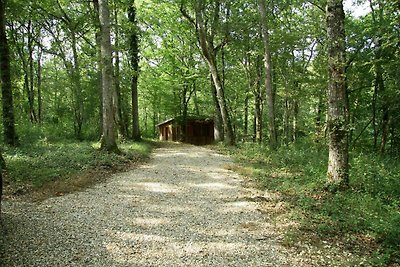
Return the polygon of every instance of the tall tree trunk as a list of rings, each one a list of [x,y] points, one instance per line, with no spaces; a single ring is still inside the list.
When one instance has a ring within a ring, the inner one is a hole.
[[[37,119],[35,109],[35,105],[34,100],[35,102],[34,81],[34,70],[33,49],[33,35],[32,22],[33,21],[29,20],[28,25],[28,67],[27,72],[29,76],[29,80],[27,90],[28,88],[28,95],[29,109],[30,119],[32,123],[36,123]]]
[[[289,144],[291,140],[290,131],[290,108],[291,108],[289,96],[287,94],[284,99],[284,103],[283,122],[283,134],[284,144],[287,145]]]
[[[263,115],[263,95],[261,85],[262,73],[261,60],[262,60],[260,56],[258,56],[257,59],[256,66],[256,70],[257,76],[254,93],[254,108],[255,112],[254,117],[254,141],[260,144],[261,144],[262,141],[263,131],[262,123],[263,119],[262,113]]]
[[[100,31],[99,10],[99,4],[98,0],[92,0],[92,1],[94,8],[94,12],[96,15],[95,19],[94,17],[96,31],[95,36],[96,45],[97,49],[97,62],[98,66],[97,73],[97,81],[99,100],[99,132],[100,136],[102,134],[103,122],[103,109],[102,82],[102,73],[101,52],[101,35]]]
[[[261,22],[263,39],[264,47],[264,54],[265,76],[265,83],[267,99],[268,111],[268,122],[269,128],[270,146],[272,149],[276,149],[278,144],[277,137],[277,133],[275,119],[276,119],[275,110],[275,104],[273,87],[272,80],[272,64],[270,47],[269,40],[269,31],[268,27],[265,0],[258,0],[259,7],[259,11],[261,16]]]
[[[377,1],[378,9],[376,9],[372,0],[369,1],[370,7],[372,12],[371,13],[374,24],[378,27],[377,31],[377,35],[374,40],[375,58],[374,60],[375,74],[373,102],[373,114],[374,136],[374,143],[375,149],[377,146],[379,130],[377,129],[376,120],[377,111],[376,106],[380,97],[382,100],[378,102],[381,103],[382,115],[382,123],[380,128],[381,136],[379,151],[382,155],[385,151],[385,149],[387,138],[389,131],[389,121],[390,117],[389,106],[389,102],[387,97],[384,92],[385,92],[384,70],[382,66],[382,35],[384,34],[382,28],[382,24],[384,20],[382,1]]]
[[[138,92],[139,63],[139,37],[137,31],[138,31],[138,27],[136,19],[136,12],[135,1],[131,0],[128,10],[128,18],[131,24],[132,30],[130,37],[130,57],[131,67],[133,71],[133,74],[131,78],[131,85],[132,107],[132,139],[136,141],[142,140],[141,139],[139,120]]]
[[[222,119],[221,110],[218,100],[217,95],[216,89],[211,75],[210,74],[211,88],[211,92],[214,104],[215,115],[214,118],[214,138],[216,142],[220,142],[224,141],[224,131]]]
[[[13,146],[17,145],[18,141],[17,135],[15,129],[13,99],[11,79],[10,64],[10,57],[7,37],[6,32],[6,16],[5,12],[6,6],[6,0],[0,0],[0,67],[1,71],[0,71],[2,94],[2,108],[4,139],[5,143]]]
[[[108,0],[99,0],[99,17],[101,28],[101,48],[102,70],[102,81],[103,103],[103,133],[101,143],[101,148],[107,151],[114,152],[118,151],[116,140],[113,109],[113,80],[112,57],[112,51],[110,37],[110,21]]]
[[[83,113],[84,112],[81,81],[80,68],[77,48],[76,33],[74,29],[70,29],[72,42],[73,62],[73,66],[71,70],[71,75],[73,87],[74,100],[74,105],[75,119],[74,124],[75,136],[78,140],[82,140]]]
[[[234,134],[231,122],[229,116],[228,110],[224,93],[224,89],[219,72],[218,71],[216,60],[216,49],[207,40],[207,32],[205,28],[202,11],[204,10],[204,0],[197,1],[196,10],[196,21],[198,33],[200,47],[203,55],[208,65],[210,73],[211,74],[216,91],[217,98],[219,105],[221,113],[224,130],[224,140],[226,144],[230,145],[234,145],[235,141]]]
[[[115,113],[115,120],[119,130],[120,134],[125,138],[127,138],[127,128],[124,114],[123,113],[123,103],[121,91],[120,80],[120,60],[119,45],[119,41],[120,35],[119,37],[118,20],[118,9],[116,5],[116,1],[114,1],[114,13],[115,33],[115,46],[116,48],[114,57],[115,59],[114,77],[115,85],[114,97]]]
[[[345,79],[345,31],[344,24],[345,14],[343,8],[343,0],[328,0],[326,7],[326,14],[327,32],[329,77],[328,90],[328,114],[327,123],[329,139],[329,156],[327,177],[329,185],[336,189],[347,187],[349,182],[348,173],[349,169],[348,160],[348,115]]]

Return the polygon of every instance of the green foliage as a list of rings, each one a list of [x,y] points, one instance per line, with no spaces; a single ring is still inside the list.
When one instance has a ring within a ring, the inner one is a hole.
[[[22,140],[21,145],[16,148],[5,147],[3,152],[7,165],[7,177],[8,183],[15,184],[30,184],[36,187],[40,187],[49,182],[70,177],[86,171],[95,170],[114,170],[122,167],[130,162],[146,158],[150,153],[151,149],[151,145],[147,143],[141,143],[125,142],[120,145],[121,154],[105,153],[99,150],[99,144],[87,141],[79,142],[73,140],[62,139],[63,135],[56,137],[59,132],[55,130],[54,135],[46,135],[46,130],[42,131],[32,128],[27,135],[28,130],[26,128]]]
[[[236,149],[224,148],[225,152],[232,154],[240,164],[239,171],[246,175],[257,179],[266,190],[273,192],[279,192],[286,203],[292,220],[296,220],[300,225],[298,229],[293,229],[287,233],[288,238],[294,241],[305,238],[309,239],[311,233],[316,236],[317,240],[330,240],[334,239],[349,243],[349,250],[352,245],[359,244],[366,250],[371,250],[372,254],[369,264],[373,266],[384,266],[390,263],[399,263],[400,239],[400,163],[392,159],[378,157],[374,154],[358,154],[351,159],[350,189],[333,194],[325,190],[327,153],[326,148],[303,140],[295,145],[282,147],[276,152],[272,152],[266,147],[251,143],[241,144]],[[372,244],[364,240],[371,240]]]

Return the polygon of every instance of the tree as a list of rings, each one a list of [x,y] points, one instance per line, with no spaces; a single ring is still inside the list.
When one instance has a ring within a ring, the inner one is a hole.
[[[204,18],[204,14],[206,11],[206,2],[203,0],[195,0],[195,20],[186,12],[183,1],[181,3],[181,12],[196,28],[199,45],[203,56],[207,64],[215,87],[219,108],[221,114],[224,131],[224,140],[226,144],[233,145],[235,144],[235,138],[229,114],[225,96],[224,84],[221,79],[221,72],[218,68],[217,59],[217,53],[227,43],[227,36],[217,45],[214,44],[215,38],[220,21],[220,11],[222,7],[220,1],[214,1],[212,8],[212,22],[208,22],[209,20]]]
[[[103,114],[103,132],[101,142],[101,149],[112,152],[118,151],[118,147],[116,141],[115,127],[114,123],[113,92],[114,88],[113,81],[112,54],[110,35],[110,21],[108,0],[99,0],[99,16],[101,31],[101,56],[102,72]]]
[[[340,188],[348,185],[348,173],[349,169],[348,162],[348,110],[347,95],[345,83],[345,31],[344,24],[345,14],[343,8],[343,0],[328,0],[326,7],[327,40],[328,50],[328,89],[327,93],[328,101],[328,116],[327,121],[329,145],[328,176],[328,183],[335,188]]]
[[[259,0],[259,9],[261,17],[261,23],[263,39],[264,47],[264,54],[265,76],[265,83],[267,99],[268,113],[269,136],[270,146],[274,150],[277,146],[277,134],[275,120],[275,100],[272,79],[272,63],[270,47],[269,33],[266,10],[265,4],[265,0]]]
[[[131,30],[129,42],[130,46],[129,50],[130,54],[130,60],[132,71],[133,71],[131,79],[131,85],[132,107],[132,139],[138,142],[141,138],[139,123],[139,118],[138,95],[138,87],[139,65],[139,37],[137,32],[138,28],[136,18],[136,11],[135,2],[136,1],[132,0],[128,8],[128,17],[130,24]]]
[[[7,37],[6,32],[6,0],[1,0],[0,3],[0,57],[1,79],[2,95],[3,117],[4,139],[5,143],[13,146],[17,145],[18,141],[17,135],[15,130],[14,111],[13,99],[11,79],[10,64],[10,54],[9,50]]]

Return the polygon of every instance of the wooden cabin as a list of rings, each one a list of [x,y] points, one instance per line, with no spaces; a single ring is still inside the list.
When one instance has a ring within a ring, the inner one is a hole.
[[[159,141],[179,141],[196,145],[203,145],[210,144],[214,142],[214,120],[207,118],[202,118],[188,117],[185,121],[180,117],[176,118],[170,119],[160,123],[157,125],[159,129]]]

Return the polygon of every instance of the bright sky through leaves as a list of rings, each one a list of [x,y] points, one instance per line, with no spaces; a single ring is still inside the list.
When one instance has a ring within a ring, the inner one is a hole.
[[[364,2],[363,4],[356,4],[354,0],[344,0],[344,8],[346,12],[350,12],[354,17],[360,17],[365,15],[369,13],[370,12],[370,8],[368,2]]]

